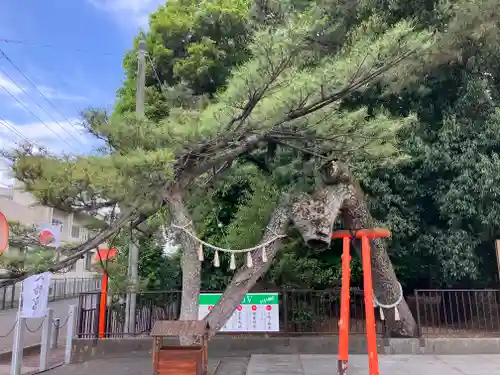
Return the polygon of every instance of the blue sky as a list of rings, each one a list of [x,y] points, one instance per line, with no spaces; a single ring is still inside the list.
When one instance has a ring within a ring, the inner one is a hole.
[[[88,106],[112,108],[116,90],[120,85],[123,78],[122,59],[125,51],[131,48],[132,42],[140,27],[147,27],[147,16],[166,0],[52,0],[48,1],[32,0],[1,0],[0,5],[0,48],[9,58],[55,106],[57,112],[0,52],[0,141],[0,148],[11,147],[15,141],[20,141],[21,137],[6,127],[4,122],[31,141],[57,152],[88,152],[97,145],[77,129],[78,113]],[[5,168],[0,165],[0,184],[5,177]],[[17,98],[19,103],[7,93],[4,88]],[[9,75],[21,88],[11,81]],[[47,44],[58,48],[47,48]],[[29,96],[22,92],[23,88]]]

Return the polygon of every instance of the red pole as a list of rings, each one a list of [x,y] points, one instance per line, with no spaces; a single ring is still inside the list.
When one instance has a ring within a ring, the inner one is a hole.
[[[379,369],[376,336],[376,328],[374,308],[373,297],[373,292],[370,247],[369,238],[365,235],[361,235],[362,245],[362,263],[364,283],[364,294],[366,317],[366,325],[367,345],[369,361],[369,375],[379,375]]]
[[[106,309],[107,305],[107,301],[108,279],[108,274],[103,270],[101,290],[100,306],[99,317],[99,329],[98,327],[99,338],[104,338],[105,336]]]
[[[389,237],[390,233],[387,229],[376,228],[378,229],[366,229],[357,231],[356,236],[362,240],[362,262],[364,285],[364,294],[366,317],[366,326],[367,344],[369,360],[369,375],[379,375],[379,368],[377,347],[376,328],[373,295],[373,288],[370,243],[369,238]]]
[[[339,327],[338,365],[337,375],[347,375],[348,369],[348,352],[349,334],[350,312],[350,247],[351,233],[348,231],[338,231],[332,234],[332,239],[339,238],[343,238],[342,265],[341,292],[341,301]]]
[[[348,350],[349,334],[350,312],[350,259],[351,261],[350,252],[350,236],[348,237],[343,237],[342,269],[341,292],[341,306],[339,326],[339,338],[338,371],[338,375],[347,375],[348,367]]]

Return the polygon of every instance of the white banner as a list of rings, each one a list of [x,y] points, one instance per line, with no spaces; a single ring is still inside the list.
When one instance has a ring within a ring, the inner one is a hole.
[[[50,283],[52,274],[49,272],[34,275],[29,277],[23,281],[21,301],[22,299],[21,317],[30,318],[37,318],[44,317],[47,312]]]

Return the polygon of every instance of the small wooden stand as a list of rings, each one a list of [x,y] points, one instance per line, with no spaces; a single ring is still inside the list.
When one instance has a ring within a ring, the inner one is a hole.
[[[208,369],[208,354],[207,347],[209,327],[207,322],[201,321],[156,321],[150,334],[153,336],[153,375],[207,375]],[[194,336],[199,338],[199,345],[183,346],[174,346],[164,345],[164,337],[178,337],[180,336]]]

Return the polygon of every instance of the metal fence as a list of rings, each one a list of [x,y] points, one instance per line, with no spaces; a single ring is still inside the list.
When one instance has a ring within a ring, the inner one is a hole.
[[[330,290],[293,290],[269,291],[265,292],[279,292],[279,306],[280,332],[274,332],[271,334],[294,335],[314,334],[321,335],[330,335],[338,333],[338,324],[340,316],[340,288]],[[179,318],[181,291],[165,291],[161,292],[137,293],[136,325],[134,334],[138,335],[148,333],[156,320],[175,320]],[[80,296],[79,306],[78,333],[79,337],[97,337],[100,293],[85,293]],[[108,297],[108,307],[106,311],[106,326],[105,333],[107,337],[120,337],[124,335],[125,312],[125,295],[114,295]],[[362,290],[356,289],[351,289],[351,309],[350,332],[354,334],[365,334],[365,320],[364,299]],[[377,331],[380,335],[383,330],[383,323],[377,320]],[[213,291],[204,293],[218,293]]]
[[[500,336],[500,290],[493,289],[481,290],[458,290],[454,289],[442,290],[415,290],[413,295],[407,296],[406,300],[417,322],[420,336],[466,336],[470,337],[493,336]],[[279,303],[280,331],[272,334],[280,335],[338,335],[338,323],[340,316],[340,288],[330,290],[284,290],[267,292],[280,292]],[[162,292],[137,293],[136,326],[134,335],[147,334],[156,320],[175,320],[179,318],[181,291],[162,291]],[[79,337],[97,337],[100,293],[82,293],[79,302],[78,333]],[[105,332],[107,337],[124,337],[125,309],[125,295],[114,295],[108,297]],[[350,334],[365,334],[365,316],[363,292],[359,289],[351,289],[351,308]],[[377,334],[388,333],[376,313]]]
[[[461,289],[435,290],[416,290],[414,298],[417,313],[416,317],[421,335],[427,336],[500,336],[500,289],[471,290]]]
[[[81,293],[88,292],[95,292],[100,290],[101,283],[101,279],[96,277],[97,278],[56,278],[51,280],[51,284],[49,292],[49,301],[53,301],[58,300],[78,297]],[[18,307],[21,290],[21,283],[16,283],[16,284],[0,288],[0,310],[4,310]]]

